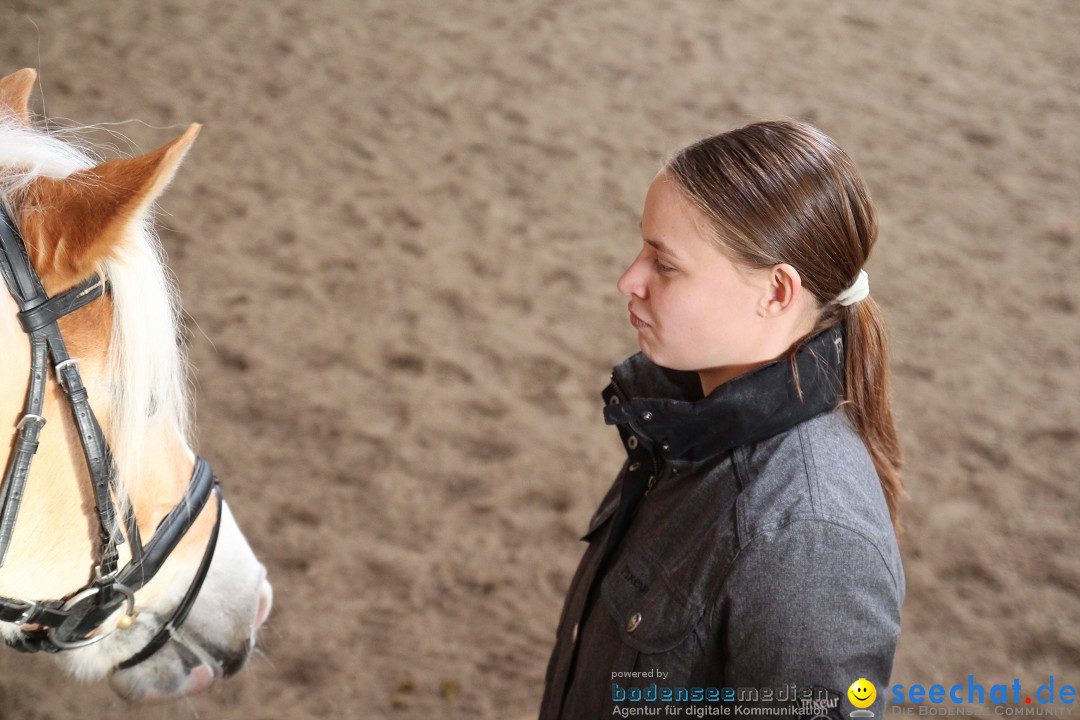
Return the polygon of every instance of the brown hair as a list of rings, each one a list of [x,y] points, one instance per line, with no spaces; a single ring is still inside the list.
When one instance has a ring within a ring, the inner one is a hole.
[[[714,224],[716,243],[734,260],[755,269],[787,262],[799,272],[804,286],[817,301],[821,312],[813,330],[793,346],[790,359],[806,339],[837,324],[842,326],[845,354],[845,397],[842,403],[850,420],[872,456],[894,524],[898,526],[898,505],[904,494],[900,476],[900,449],[889,400],[887,335],[879,308],[871,297],[844,307],[834,300],[855,281],[876,240],[877,225],[871,200],[851,159],[832,139],[810,124],[788,121],[758,123],[698,141],[673,154],[664,168]]]

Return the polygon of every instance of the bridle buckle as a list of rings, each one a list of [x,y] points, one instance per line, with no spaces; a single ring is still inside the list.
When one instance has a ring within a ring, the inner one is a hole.
[[[20,617],[12,621],[14,625],[19,626],[26,624],[29,620],[39,609],[41,607],[39,603],[35,601],[27,599],[22,599],[21,601],[27,604],[27,608]]]
[[[70,365],[73,365],[77,373],[80,364],[76,358],[69,358],[54,366],[54,372],[58,383],[66,389],[66,384],[64,381],[64,369]]]
[[[37,423],[39,429],[41,427],[46,423],[46,419],[42,416],[37,414],[27,413],[20,420],[16,428],[17,432],[21,432],[26,424],[29,422],[33,422]]]

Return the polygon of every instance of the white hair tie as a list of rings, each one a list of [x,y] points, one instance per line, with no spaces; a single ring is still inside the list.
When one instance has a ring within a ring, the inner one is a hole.
[[[868,274],[861,269],[857,278],[853,284],[837,296],[836,302],[843,306],[848,306],[864,299],[869,295],[869,287]]]

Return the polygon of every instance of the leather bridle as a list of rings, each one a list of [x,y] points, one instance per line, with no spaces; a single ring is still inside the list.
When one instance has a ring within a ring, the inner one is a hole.
[[[63,599],[43,601],[0,598],[0,620],[23,626],[22,634],[6,643],[24,652],[44,651],[53,653],[96,643],[112,633],[101,628],[105,620],[122,607],[126,608],[116,627],[129,628],[135,618],[134,595],[153,578],[196,520],[212,493],[216,499],[217,517],[199,568],[183,600],[147,645],[113,669],[127,669],[147,659],[173,638],[182,643],[216,672],[220,670],[201,648],[194,647],[180,630],[207,575],[216,545],[223,513],[219,483],[205,459],[197,458],[185,495],[168,513],[147,543],[143,544],[130,501],[122,518],[132,559],[120,569],[117,547],[126,541],[120,530],[113,498],[118,483],[110,447],[92,410],[75,360],[69,356],[57,321],[110,291],[107,279],[98,274],[50,299],[30,261],[20,233],[4,208],[0,207],[0,272],[19,307],[18,318],[31,343],[31,370],[25,410],[18,424],[14,446],[0,489],[0,567],[8,551],[30,466],[45,419],[42,414],[49,361],[67,397],[80,438],[93,488],[99,531],[99,559],[89,583]]]

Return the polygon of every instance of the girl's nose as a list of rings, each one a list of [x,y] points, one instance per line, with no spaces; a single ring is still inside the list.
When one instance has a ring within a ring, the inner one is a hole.
[[[644,298],[646,294],[646,281],[647,277],[646,264],[643,260],[643,252],[634,261],[624,272],[618,281],[617,286],[620,293],[624,295],[631,295]]]

